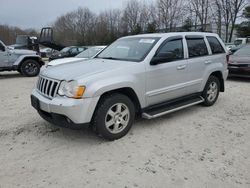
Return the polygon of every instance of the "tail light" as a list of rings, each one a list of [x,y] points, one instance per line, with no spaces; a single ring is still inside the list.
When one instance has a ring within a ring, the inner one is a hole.
[[[226,63],[229,64],[229,54],[227,54],[226,57]]]

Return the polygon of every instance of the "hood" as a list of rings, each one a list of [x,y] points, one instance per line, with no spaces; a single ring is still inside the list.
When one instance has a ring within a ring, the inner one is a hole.
[[[48,66],[52,66],[59,65],[67,63],[76,62],[81,61],[86,59],[84,58],[79,58],[73,57],[71,58],[66,58],[53,60],[48,63]]]
[[[87,60],[83,63],[82,61],[72,62],[74,63],[65,64],[54,66],[44,70],[40,75],[45,76],[49,78],[60,80],[65,80],[69,81],[72,80],[76,80],[94,75],[95,74],[99,74],[104,72],[113,71],[115,70],[113,69],[121,69],[127,66],[132,66],[130,65],[137,62],[119,61],[114,60],[94,59],[90,59],[92,60]]]
[[[15,49],[22,48],[26,47],[27,49],[27,44],[14,44],[9,46]]]
[[[231,55],[230,58],[230,63],[233,64],[250,64],[250,56],[243,56]]]
[[[36,52],[31,50],[17,49],[13,49],[15,50],[10,50],[12,53],[20,55],[35,55],[38,53]]]

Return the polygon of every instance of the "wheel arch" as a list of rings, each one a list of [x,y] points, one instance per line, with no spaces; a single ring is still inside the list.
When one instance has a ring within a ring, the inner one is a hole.
[[[214,76],[218,78],[220,83],[220,91],[223,92],[225,91],[225,87],[224,82],[223,75],[221,71],[215,71],[211,73],[210,76]]]
[[[27,60],[33,60],[38,62],[40,66],[41,68],[44,63],[42,61],[41,63],[41,58],[39,56],[35,57],[37,56],[31,57],[33,56],[29,57],[31,56],[25,56],[27,57],[23,57],[18,64],[18,69],[20,69],[22,64],[23,63]]]
[[[98,105],[103,98],[116,93],[122,94],[130,98],[130,99],[135,106],[135,108],[137,113],[141,112],[141,105],[138,97],[135,91],[130,87],[121,87],[123,88],[119,88],[108,91],[105,92],[100,95],[100,98],[97,104],[98,107]]]

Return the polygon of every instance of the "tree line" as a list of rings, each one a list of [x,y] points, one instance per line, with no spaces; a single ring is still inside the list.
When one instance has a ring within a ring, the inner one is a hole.
[[[245,20],[241,22],[241,23],[236,26],[237,32],[239,36],[244,37],[250,37],[250,5],[246,7],[243,12],[243,17]]]
[[[38,36],[38,32],[34,29],[25,29],[25,30],[18,27],[16,27],[5,25],[0,25],[0,40],[2,40],[6,45],[10,45],[15,43],[17,34],[18,35],[25,35],[34,36]]]
[[[91,45],[98,44],[108,44],[121,36],[142,33],[166,32],[179,31],[211,31],[211,23],[216,26],[216,31],[221,37],[223,36],[225,42],[231,42],[232,40],[238,18],[241,17],[241,13],[243,9],[247,4],[247,0],[158,0],[152,3],[146,3],[145,1],[133,0],[129,0],[123,9],[106,10],[98,14],[93,13],[89,8],[79,8],[76,10],[65,14],[56,19],[53,25],[56,35],[57,40],[67,44]]]
[[[242,11],[250,0],[159,0],[149,3],[144,1],[134,0],[129,0],[122,9],[112,9],[101,12],[97,14],[93,12],[88,8],[84,7],[80,7],[77,9],[60,16],[53,22],[52,26],[54,30],[55,40],[65,45],[94,45],[109,44],[118,38],[122,36],[143,33],[166,32],[181,31],[212,31],[211,23],[216,26],[216,32],[222,37],[225,42],[231,42],[237,25],[237,20],[242,17]],[[0,26],[0,37],[7,43],[13,42],[16,34],[25,34],[36,33],[33,30],[25,31],[18,29],[20,28],[5,26]]]

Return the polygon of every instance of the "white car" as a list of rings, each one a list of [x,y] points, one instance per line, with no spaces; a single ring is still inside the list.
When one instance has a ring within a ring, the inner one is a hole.
[[[85,62],[79,62],[51,67],[42,71],[37,82],[36,88],[33,91],[31,97],[31,104],[45,120],[53,124],[65,127],[74,128],[79,128],[83,126],[90,126],[98,135],[106,139],[111,140],[119,139],[128,133],[133,123],[135,116],[142,117],[148,119],[156,118],[197,104],[202,104],[206,106],[211,106],[216,102],[220,92],[225,90],[224,83],[228,74],[227,53],[224,44],[217,34],[200,32],[180,32],[178,33],[161,33],[137,35],[124,37],[117,40],[93,58]]]
[[[57,59],[49,62],[47,66],[47,67],[52,66],[59,65],[67,63],[76,62],[89,59],[95,56],[96,55],[105,48],[107,47],[105,46],[93,46],[95,47],[91,47],[77,55],[77,56],[69,58]]]

